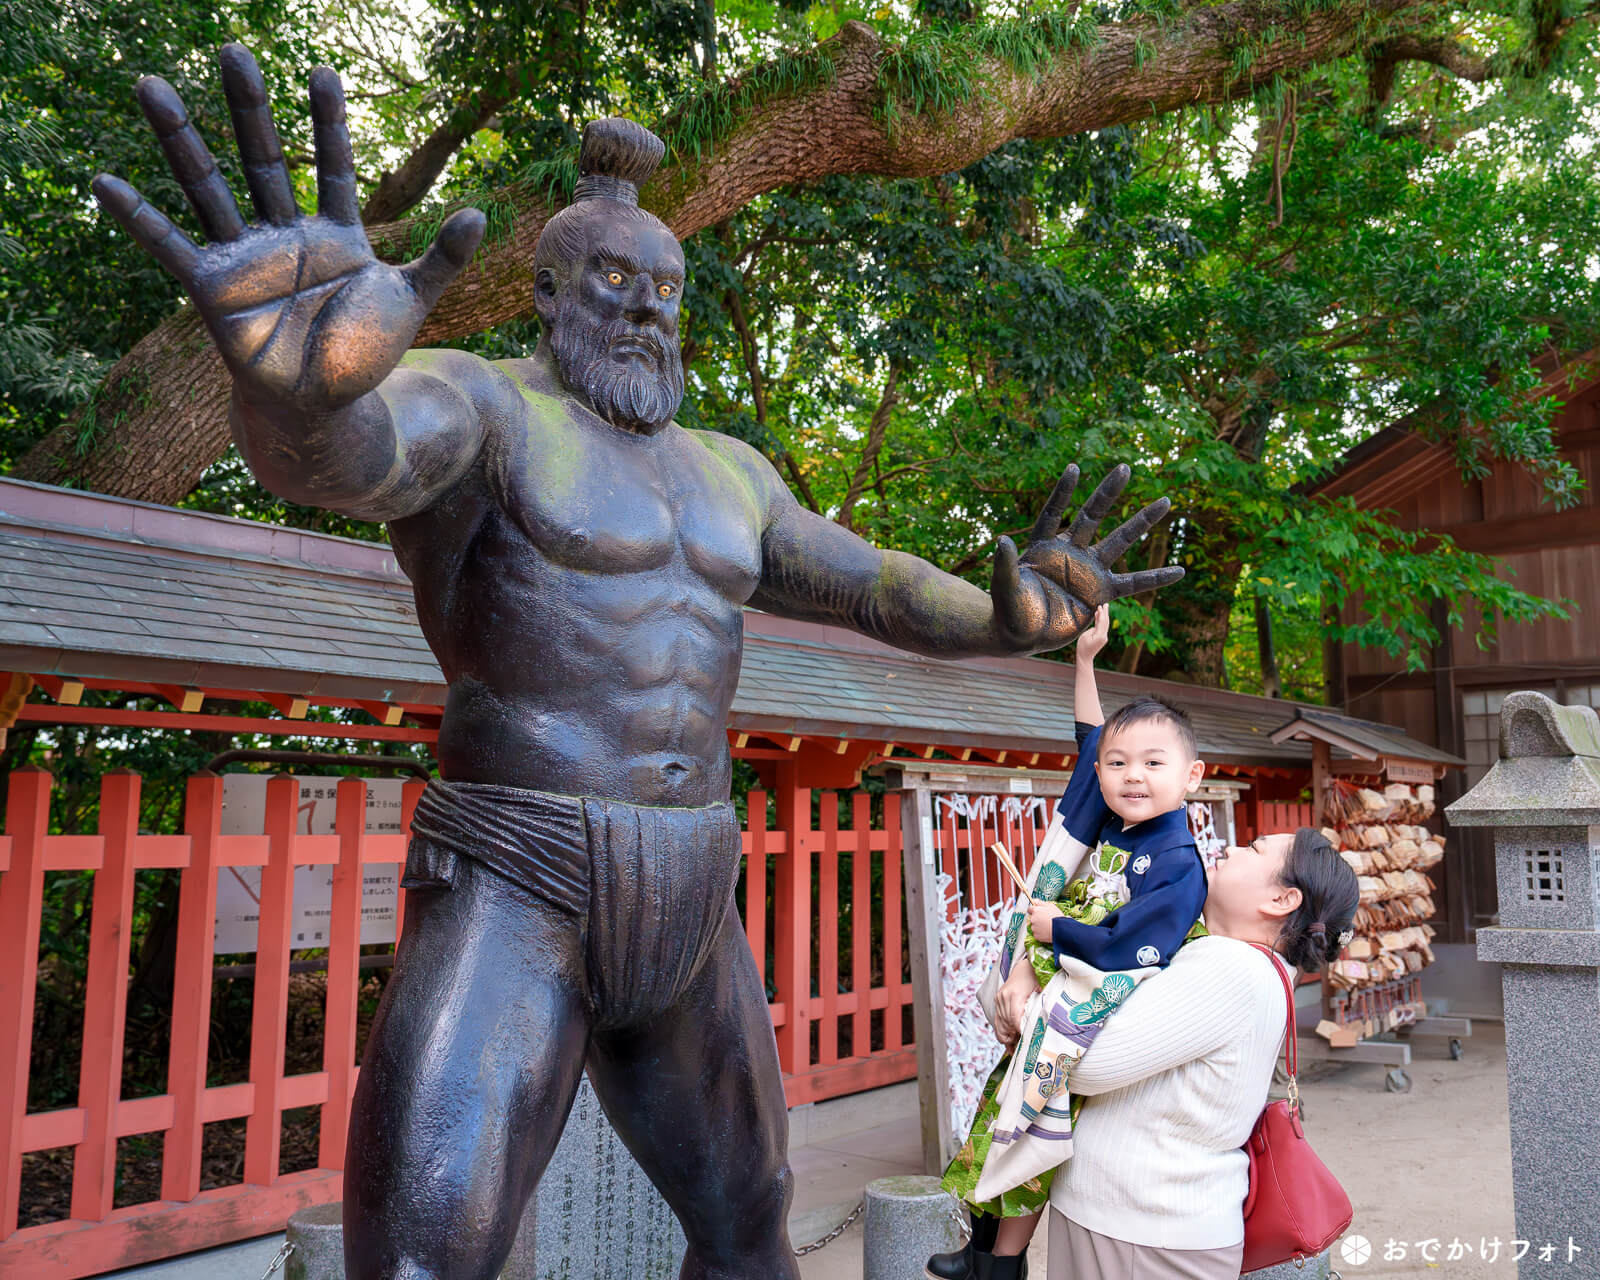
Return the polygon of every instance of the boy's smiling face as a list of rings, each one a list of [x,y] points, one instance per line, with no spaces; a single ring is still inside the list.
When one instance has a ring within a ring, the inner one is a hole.
[[[1204,772],[1204,762],[1191,756],[1175,726],[1168,721],[1153,718],[1136,721],[1101,739],[1096,767],[1103,798],[1111,809],[1128,827],[1182,807],[1188,793],[1198,786]]]

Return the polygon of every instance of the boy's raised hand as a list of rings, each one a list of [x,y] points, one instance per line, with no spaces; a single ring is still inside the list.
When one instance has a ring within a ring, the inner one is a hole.
[[[1029,923],[1031,931],[1036,940],[1042,943],[1051,943],[1053,939],[1053,921],[1064,914],[1055,904],[1035,900],[1029,903]]]
[[[1108,605],[1102,604],[1095,609],[1093,623],[1081,633],[1077,641],[1076,654],[1078,661],[1092,663],[1094,659],[1108,643],[1111,623]]]

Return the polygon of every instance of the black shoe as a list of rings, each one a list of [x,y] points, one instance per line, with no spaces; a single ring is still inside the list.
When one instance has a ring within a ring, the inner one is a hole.
[[[974,1280],[977,1256],[991,1250],[997,1237],[999,1219],[989,1215],[973,1212],[972,1216],[972,1237],[960,1250],[933,1255],[924,1267],[928,1280]]]
[[[1028,1261],[1026,1253],[1015,1255],[997,1255],[990,1253],[975,1254],[975,1266],[974,1273],[975,1280],[1027,1280],[1028,1272]]]
[[[975,1274],[974,1265],[975,1251],[970,1239],[960,1250],[932,1255],[925,1265],[925,1274],[928,1280],[974,1280]]]

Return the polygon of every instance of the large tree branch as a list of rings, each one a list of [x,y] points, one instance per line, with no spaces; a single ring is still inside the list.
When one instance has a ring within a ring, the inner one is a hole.
[[[1481,83],[1499,74],[1491,57],[1479,53],[1449,37],[1405,36],[1381,42],[1370,50],[1368,82],[1373,109],[1381,109],[1391,98],[1400,65],[1407,61],[1419,61],[1437,66],[1468,82]]]
[[[422,201],[456,152],[507,105],[511,96],[478,91],[468,95],[455,105],[444,122],[437,126],[395,171],[384,171],[362,210],[363,221],[370,225],[389,222],[405,214]]]
[[[1407,35],[1427,15],[1422,0],[1354,0],[1310,11],[1297,0],[1228,0],[1162,23],[1145,17],[1100,29],[1095,42],[1068,42],[1025,69],[953,43],[940,57],[970,72],[965,93],[918,112],[897,101],[891,129],[885,95],[910,68],[871,28],[853,21],[808,56],[825,61],[824,73],[795,81],[762,68],[707,91],[700,118],[721,119],[723,129],[696,153],[683,116],[661,127],[676,145],[640,199],[682,239],[721,220],[764,192],[840,174],[926,177],[960,170],[1013,139],[1067,136],[1247,94],[1271,79]],[[227,446],[226,383],[186,309],[150,334],[111,371],[90,417],[56,431],[22,460],[16,474],[34,480],[75,482],[100,491],[164,503],[180,499]],[[443,296],[417,338],[422,346],[468,335],[532,311],[534,246],[553,208],[540,184],[529,183],[493,192],[493,200],[515,211],[511,232],[480,250],[473,264]],[[377,251],[392,259],[407,256],[411,224],[391,223],[368,228]],[[183,388],[171,398],[148,394],[157,382]]]
[[[1566,11],[1559,0],[1537,0],[1533,7],[1533,28],[1527,45],[1511,54],[1483,54],[1452,37],[1411,34],[1381,41],[1369,50],[1369,86],[1373,107],[1381,109],[1391,97],[1399,65],[1408,60],[1432,64],[1469,83],[1479,83],[1513,74],[1536,78],[1550,68],[1561,44],[1579,22],[1600,16],[1600,0],[1594,0],[1580,9]]]
[[[842,501],[836,521],[846,529],[854,529],[853,514],[856,504],[867,487],[883,445],[893,408],[897,399],[897,386],[903,369],[897,360],[890,360],[885,386],[871,418],[863,449]]]

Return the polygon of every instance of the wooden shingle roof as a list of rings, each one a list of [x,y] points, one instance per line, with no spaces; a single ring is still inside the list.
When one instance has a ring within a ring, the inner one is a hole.
[[[62,678],[115,680],[436,707],[444,700],[445,681],[417,626],[411,590],[389,547],[0,478],[0,669]],[[744,659],[730,726],[742,731],[1058,752],[1073,750],[1072,667],[1045,659],[981,659],[947,662],[916,657],[845,630],[747,611]],[[1304,767],[1311,754],[1306,742],[1272,743],[1270,734],[1303,709],[1298,704],[1106,672],[1101,685],[1107,710],[1143,693],[1159,693],[1188,707],[1204,757],[1217,763]]]

